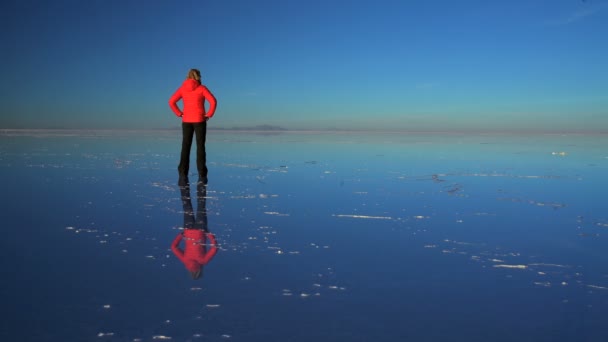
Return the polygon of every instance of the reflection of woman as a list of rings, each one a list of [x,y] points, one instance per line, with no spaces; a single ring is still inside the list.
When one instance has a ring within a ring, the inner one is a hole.
[[[200,71],[196,69],[191,69],[188,73],[187,77],[181,86],[170,98],[169,104],[175,115],[182,118],[182,144],[180,160],[178,171],[181,176],[187,176],[189,171],[190,152],[194,133],[196,134],[197,154],[197,167],[199,176],[202,180],[206,179],[207,175],[205,143],[206,135],[206,122],[214,115],[217,103],[216,99],[206,86],[202,85]],[[176,105],[180,98],[183,102],[183,111]],[[205,100],[209,101],[210,107],[207,113],[205,109]]]
[[[206,188],[204,184],[200,182],[197,185],[197,207],[196,218],[194,214],[190,197],[190,187],[188,182],[185,178],[180,178],[180,190],[184,213],[184,230],[178,234],[171,245],[171,249],[175,255],[184,265],[191,274],[193,279],[197,279],[201,277],[203,273],[203,267],[217,254],[216,240],[213,234],[209,233],[207,224],[206,201]],[[182,240],[185,242],[183,251],[179,246]],[[206,244],[209,238],[210,248],[208,251]]]

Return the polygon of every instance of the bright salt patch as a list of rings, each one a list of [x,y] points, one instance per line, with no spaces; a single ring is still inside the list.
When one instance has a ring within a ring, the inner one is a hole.
[[[392,220],[392,217],[379,216],[375,216],[357,215],[339,214],[335,214],[332,216],[339,217],[355,218],[364,219],[375,219]]]
[[[502,264],[498,265],[493,265],[493,267],[498,268],[502,268],[519,269],[526,269],[529,267],[526,265],[509,265]]]
[[[569,266],[557,264],[543,263],[531,263],[533,264],[529,264],[529,266],[542,266],[553,267],[564,268],[568,268]]]
[[[265,212],[263,213],[268,215],[283,216],[289,216],[289,214],[284,214],[277,212]]]
[[[534,282],[534,284],[538,286],[549,287],[551,286],[551,283],[549,282]]]

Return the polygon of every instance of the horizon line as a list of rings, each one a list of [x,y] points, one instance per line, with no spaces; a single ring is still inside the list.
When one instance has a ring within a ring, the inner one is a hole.
[[[448,130],[403,130],[395,129],[391,130],[383,129],[295,129],[275,128],[267,129],[245,128],[208,128],[207,131],[230,133],[264,133],[279,134],[302,133],[363,133],[386,134],[506,134],[529,135],[533,134],[554,135],[601,135],[608,134],[607,130],[573,130],[553,131],[531,130],[499,130],[495,129],[479,130],[464,130],[460,129]],[[180,132],[180,127],[175,127],[171,128],[142,128],[138,129],[130,128],[0,128],[0,136],[6,136],[11,134],[28,133],[82,133],[86,132],[91,133],[121,133],[138,132],[142,133],[149,132]]]

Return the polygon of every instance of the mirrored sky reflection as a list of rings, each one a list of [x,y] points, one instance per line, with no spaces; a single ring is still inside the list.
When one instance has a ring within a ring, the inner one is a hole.
[[[191,174],[189,187],[179,186],[176,168],[179,150],[179,132],[120,133],[100,132],[76,134],[4,131],[0,135],[0,167],[3,237],[1,244],[3,322],[0,339],[27,341],[352,341],[602,341],[608,339],[608,254],[608,205],[604,202],[608,161],[608,137],[575,135],[323,134],[284,133],[276,135],[208,133],[209,184],[202,189]],[[201,228],[205,218],[207,233],[216,239],[217,245],[207,238],[201,257],[207,261],[196,281],[170,247],[184,227]]]

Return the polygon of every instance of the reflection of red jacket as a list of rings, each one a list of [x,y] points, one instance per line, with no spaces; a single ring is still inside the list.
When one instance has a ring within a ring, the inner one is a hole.
[[[181,260],[189,271],[196,271],[209,262],[217,252],[216,241],[214,235],[210,233],[206,233],[202,230],[196,229],[185,229],[183,233],[178,234],[171,245],[171,249],[176,256]],[[206,239],[209,238],[211,245],[210,251],[206,251]],[[179,248],[179,244],[182,240],[183,239],[185,243],[185,247],[183,251]]]
[[[181,87],[172,95],[169,101],[169,105],[177,117],[181,116],[183,122],[192,123],[204,122],[206,117],[213,117],[217,105],[217,101],[211,92],[203,85],[193,79],[188,79],[183,82]],[[205,103],[205,99],[209,101],[210,105],[209,111],[206,114],[204,103]],[[182,112],[177,105],[177,102],[182,99],[184,108]]]

